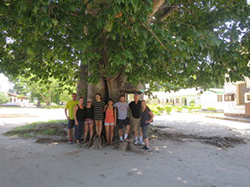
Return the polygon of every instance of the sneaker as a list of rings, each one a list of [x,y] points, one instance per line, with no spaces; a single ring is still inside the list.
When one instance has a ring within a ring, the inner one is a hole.
[[[123,142],[125,141],[120,139],[120,140],[118,141]]]
[[[134,143],[134,145],[138,145],[139,144],[138,140],[135,140]]]
[[[141,145],[145,145],[145,143],[141,140],[139,140],[139,144]]]
[[[145,150],[149,150],[149,147],[145,146],[141,149]]]
[[[69,140],[68,143],[71,144],[74,142],[71,140]]]

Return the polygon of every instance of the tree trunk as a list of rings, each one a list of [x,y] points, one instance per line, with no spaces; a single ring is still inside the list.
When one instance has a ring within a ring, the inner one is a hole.
[[[77,95],[79,96],[83,96],[81,97],[87,98],[88,90],[88,84],[87,79],[88,71],[87,73],[88,67],[88,65],[83,65],[83,63],[80,67],[81,71],[80,72],[80,77],[77,84]]]
[[[129,93],[140,93],[141,88],[142,90],[142,85],[139,85],[135,86],[129,83],[127,83],[126,78],[122,73],[116,75],[118,76],[114,77],[102,77],[96,85],[95,84],[91,84],[87,82],[87,76],[89,76],[87,70],[88,67],[85,65],[81,67],[81,78],[78,82],[77,87],[77,92],[79,96],[83,96],[85,100],[86,99],[90,99],[95,100],[95,95],[96,93],[100,93],[102,97],[102,100],[107,103],[108,99],[112,98],[114,102],[120,101],[119,100],[120,95],[125,95]],[[93,145],[90,147],[96,149],[100,149],[105,142],[104,141],[104,136],[95,139]],[[116,127],[114,131],[114,139],[118,139],[118,127]],[[101,134],[104,134],[105,129],[103,126],[103,133]]]

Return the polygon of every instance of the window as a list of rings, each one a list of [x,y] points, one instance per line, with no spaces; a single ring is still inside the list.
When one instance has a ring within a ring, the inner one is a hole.
[[[250,103],[250,93],[245,93],[245,103]]]
[[[225,94],[224,96],[224,100],[227,101],[235,101],[235,94]]]

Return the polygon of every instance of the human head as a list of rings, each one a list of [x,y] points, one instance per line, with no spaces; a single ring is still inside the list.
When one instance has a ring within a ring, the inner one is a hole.
[[[147,105],[147,104],[145,100],[143,100],[141,101],[141,105],[144,109]]]
[[[91,99],[87,99],[87,105],[91,105],[92,104],[92,100]]]
[[[113,100],[111,99],[109,99],[108,104],[110,106],[114,105],[113,104]]]
[[[82,105],[83,105],[84,99],[85,98],[81,97],[79,99],[79,104]]]
[[[72,100],[76,101],[77,95],[78,94],[74,93],[72,95]]]
[[[121,103],[125,102],[125,97],[126,96],[122,95],[120,97],[120,102],[123,102]]]
[[[134,100],[137,101],[138,101],[138,97],[139,97],[137,93],[135,93],[134,96]]]
[[[96,93],[95,96],[96,100],[101,100],[101,94],[100,93]]]

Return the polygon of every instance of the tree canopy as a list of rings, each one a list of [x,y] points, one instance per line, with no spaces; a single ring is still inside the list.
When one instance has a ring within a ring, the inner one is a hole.
[[[1,0],[0,5],[0,71],[7,75],[20,75],[27,77],[34,75],[32,80],[48,80],[50,76],[59,79],[62,84],[69,84],[76,81],[79,77],[81,63],[87,65],[88,75],[88,82],[97,83],[100,78],[116,77],[123,73],[132,84],[147,83],[152,87],[158,85],[167,90],[179,87],[192,87],[196,86],[209,87],[212,82],[223,83],[226,73],[234,81],[243,79],[242,75],[250,77],[249,58],[249,5],[246,0],[209,0],[203,1],[195,0],[73,0],[64,1],[60,0]]]

